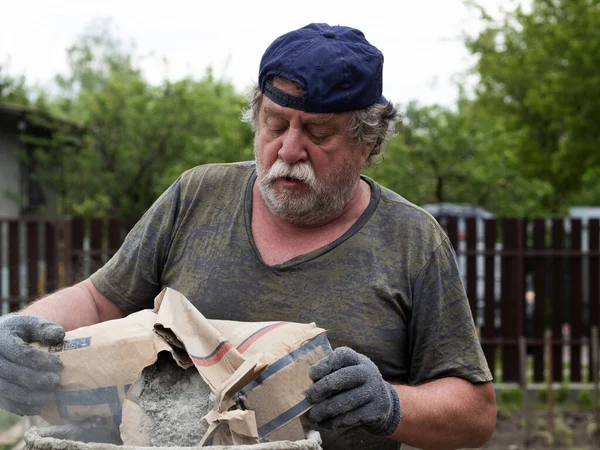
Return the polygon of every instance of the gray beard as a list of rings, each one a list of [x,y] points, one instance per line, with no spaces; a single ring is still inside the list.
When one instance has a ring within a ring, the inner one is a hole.
[[[316,226],[325,224],[341,216],[345,208],[350,202],[354,196],[360,179],[357,175],[350,162],[330,174],[327,181],[317,180],[313,183],[307,184],[308,192],[302,193],[291,191],[278,191],[268,179],[267,175],[258,158],[256,158],[257,178],[260,192],[269,210],[279,218],[293,224],[303,226]]]

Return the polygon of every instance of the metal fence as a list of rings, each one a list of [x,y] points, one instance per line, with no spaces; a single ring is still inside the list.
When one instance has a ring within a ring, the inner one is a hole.
[[[599,221],[564,218],[506,219],[453,219],[440,220],[457,252],[471,308],[480,330],[481,342],[489,364],[496,375],[501,367],[501,380],[507,382],[521,382],[526,363],[519,352],[519,340],[526,344],[527,354],[532,356],[533,382],[545,381],[544,364],[551,360],[551,377],[554,382],[593,380],[592,356],[590,352],[593,330],[598,328],[600,274]],[[545,331],[550,333],[551,357],[544,357],[544,345],[549,344]]]
[[[35,299],[86,278],[109,259],[119,247],[136,220],[86,220],[80,217],[53,219],[32,217],[22,218],[0,218],[0,285],[1,313],[17,310]]]
[[[505,382],[521,382],[526,363],[518,347],[524,343],[532,366],[532,378],[535,383],[545,381],[544,366],[551,360],[551,379],[556,382],[567,381],[574,383],[593,379],[592,333],[599,325],[600,279],[600,223],[598,219],[586,221],[566,218],[504,219],[452,219],[439,219],[456,250],[468,297],[480,334],[482,345],[489,364],[496,376]],[[18,309],[34,299],[85,278],[106,262],[118,248],[136,220],[87,220],[77,217],[58,219],[36,218],[0,218],[0,296],[2,300],[2,313]],[[545,356],[544,345],[548,345],[548,330],[552,337],[550,341],[551,354]]]

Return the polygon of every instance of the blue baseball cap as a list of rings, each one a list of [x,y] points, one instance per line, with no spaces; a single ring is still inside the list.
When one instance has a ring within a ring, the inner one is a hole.
[[[302,28],[286,33],[275,40],[266,50],[261,60],[258,81],[261,92],[277,104],[287,107],[313,113],[335,113],[362,109],[375,104],[389,104],[382,94],[383,53],[366,40],[365,36],[360,30],[343,26],[332,26],[322,23],[312,23]],[[291,95],[276,88],[269,82],[275,75],[298,83],[302,90],[302,97]]]

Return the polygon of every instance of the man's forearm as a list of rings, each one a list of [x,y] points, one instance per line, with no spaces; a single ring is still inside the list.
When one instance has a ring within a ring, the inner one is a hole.
[[[414,387],[399,385],[394,386],[400,398],[402,416],[399,427],[389,438],[423,449],[438,450],[479,447],[489,440],[495,427],[496,417],[495,395],[492,383],[473,384],[458,378],[445,378]]]
[[[97,291],[89,279],[72,286],[61,290],[42,298],[25,308],[21,313],[40,316],[49,321],[57,323],[67,331],[84,326],[122,317],[124,314],[116,306],[112,304]]]

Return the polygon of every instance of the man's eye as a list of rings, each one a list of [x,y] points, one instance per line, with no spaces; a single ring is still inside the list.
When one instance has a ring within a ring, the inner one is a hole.
[[[275,135],[279,135],[285,132],[285,128],[281,127],[278,128],[274,127],[269,127],[269,132]]]
[[[326,141],[331,136],[327,134],[310,134],[312,141],[318,143],[322,143]]]
[[[287,128],[287,124],[282,121],[276,120],[268,120],[266,123],[267,130],[273,135],[279,135],[283,133]]]

